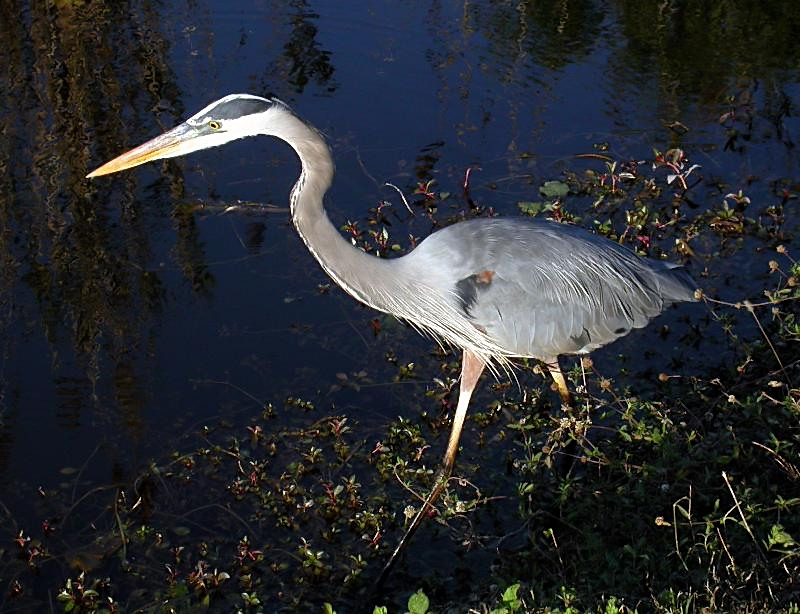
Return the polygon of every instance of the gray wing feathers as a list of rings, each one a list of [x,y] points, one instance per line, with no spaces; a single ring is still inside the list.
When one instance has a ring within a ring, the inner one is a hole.
[[[639,257],[630,250],[577,227],[535,220],[515,219],[479,219],[453,225],[433,234],[410,254],[429,264],[434,257],[440,266],[443,255],[448,262],[450,284],[467,315],[510,354],[549,359],[561,354],[588,352],[646,324],[673,302],[693,301],[696,285],[685,270],[674,265]],[[491,272],[491,282],[464,284],[483,271]]]

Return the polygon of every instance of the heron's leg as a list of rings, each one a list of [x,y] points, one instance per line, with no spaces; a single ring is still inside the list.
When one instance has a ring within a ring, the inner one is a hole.
[[[571,407],[572,404],[571,395],[567,386],[566,381],[560,367],[557,357],[550,361],[546,361],[545,364],[551,376],[555,383],[563,405]]]
[[[485,367],[485,363],[469,350],[464,350],[463,354],[460,387],[456,412],[453,422],[446,452],[443,461],[445,471],[449,474],[454,464],[461,432],[470,400],[474,390]]]
[[[404,535],[385,566],[375,586],[380,586],[388,576],[396,560],[440,494],[449,479],[455,461],[460,437],[471,396],[484,369],[485,363],[468,349],[463,351],[461,378],[458,401],[446,452],[444,456],[442,465],[435,479],[434,486],[410,524]]]

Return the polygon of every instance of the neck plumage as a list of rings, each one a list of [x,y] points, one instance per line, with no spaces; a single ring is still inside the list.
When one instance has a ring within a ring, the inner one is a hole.
[[[332,279],[350,295],[369,306],[407,321],[417,329],[441,340],[446,340],[458,347],[468,348],[487,365],[494,359],[501,365],[507,365],[504,349],[499,347],[458,308],[451,291],[431,283],[426,260],[419,262],[409,255],[400,258],[384,259],[365,253],[348,242],[331,222],[323,207],[323,198],[332,182],[334,170],[331,154],[323,137],[314,129],[292,114],[288,113],[282,119],[277,130],[274,125],[269,133],[285,141],[296,151],[302,166],[301,174],[291,193],[290,199],[291,215],[298,232],[311,253]]]
[[[392,311],[383,281],[398,271],[390,272],[394,261],[386,260],[365,253],[346,240],[328,218],[323,206],[323,199],[332,182],[334,167],[330,151],[323,137],[314,129],[292,114],[281,134],[274,134],[288,143],[296,151],[301,163],[301,174],[290,195],[291,216],[300,236],[311,253],[330,277],[350,295],[373,308],[383,311]]]

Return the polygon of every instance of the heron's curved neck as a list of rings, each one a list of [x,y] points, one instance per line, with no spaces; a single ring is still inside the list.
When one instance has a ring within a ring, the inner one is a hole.
[[[365,253],[348,242],[331,222],[323,208],[323,198],[332,183],[334,167],[330,151],[323,137],[315,130],[295,116],[283,133],[274,135],[284,140],[296,151],[301,163],[301,174],[290,195],[291,216],[298,232],[311,253],[333,280],[354,297],[374,308],[386,311],[388,306],[382,299],[381,283],[386,277],[391,262]]]

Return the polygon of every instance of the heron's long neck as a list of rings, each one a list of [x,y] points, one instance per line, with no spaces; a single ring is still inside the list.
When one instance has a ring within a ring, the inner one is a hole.
[[[334,167],[329,148],[321,135],[297,118],[292,118],[295,123],[283,134],[278,135],[294,148],[300,159],[302,167],[301,174],[291,193],[290,200],[292,218],[299,234],[312,254],[333,280],[352,296],[376,309],[386,311],[388,307],[384,299],[383,284],[393,267],[393,262],[369,255],[358,249],[346,240],[328,218],[323,206],[323,197],[332,183]]]
[[[302,167],[301,175],[293,189],[290,198],[292,218],[301,237],[313,255],[334,281],[355,298],[376,309],[393,314],[440,339],[445,339],[459,347],[469,348],[487,364],[493,359],[503,360],[507,352],[491,340],[480,327],[476,327],[453,302],[451,295],[439,290],[430,281],[430,272],[409,256],[385,260],[365,253],[348,242],[330,221],[323,207],[323,197],[333,181],[333,164],[330,152],[322,136],[295,116],[283,117],[277,131],[273,122],[270,133],[284,140],[294,148],[300,159]]]

